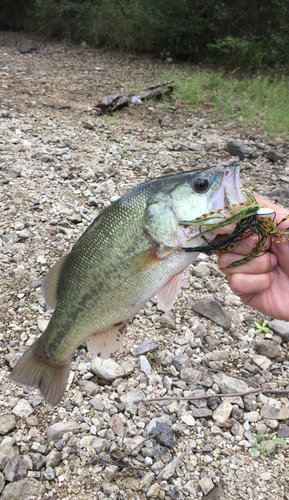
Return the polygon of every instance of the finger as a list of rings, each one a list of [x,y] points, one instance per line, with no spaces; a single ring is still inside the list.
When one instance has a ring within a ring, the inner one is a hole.
[[[258,293],[263,292],[268,289],[271,285],[274,279],[274,275],[273,271],[268,273],[260,274],[249,274],[237,273],[232,275],[228,277],[229,283],[232,290],[235,294],[241,297],[250,294]]]
[[[274,204],[260,197],[256,197],[256,200],[258,204],[263,205],[273,210],[277,213],[274,222],[276,224],[286,216],[285,214],[289,214],[289,210],[284,208],[284,207]],[[279,229],[283,229],[289,225],[288,220],[281,225],[280,224]],[[278,212],[283,212],[279,215]]]
[[[238,265],[235,267],[226,267],[243,258],[243,255],[240,255],[232,253],[223,254],[219,259],[218,262],[219,267],[225,268],[221,270],[227,275],[239,273],[250,274],[260,274],[267,273],[273,270],[276,266],[278,262],[277,256],[269,252],[259,257],[253,258],[245,263]]]
[[[254,235],[236,243],[235,247],[228,253],[236,253],[236,254],[244,256],[250,254],[258,241],[258,236]]]

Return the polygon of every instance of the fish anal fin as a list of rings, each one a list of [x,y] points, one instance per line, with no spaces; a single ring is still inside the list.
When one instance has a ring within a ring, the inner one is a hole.
[[[9,379],[17,384],[32,387],[39,388],[41,394],[48,403],[53,406],[57,405],[61,400],[64,394],[70,370],[71,358],[66,362],[61,363],[49,362],[40,355],[38,341],[37,341],[31,346],[30,346],[17,363],[10,375]]]
[[[59,281],[62,270],[70,254],[68,254],[54,265],[49,271],[47,275],[43,281],[41,288],[46,304],[49,309],[53,309],[55,308],[59,298],[57,293],[58,289]]]
[[[157,291],[158,308],[164,311],[169,311],[172,307],[180,291],[182,278],[183,273],[182,272],[172,277],[165,285],[164,285]]]
[[[126,323],[122,323],[113,326],[112,328],[104,332],[92,334],[87,341],[87,347],[91,353],[105,359],[109,358],[111,354],[122,348],[123,344],[124,336],[126,332]]]

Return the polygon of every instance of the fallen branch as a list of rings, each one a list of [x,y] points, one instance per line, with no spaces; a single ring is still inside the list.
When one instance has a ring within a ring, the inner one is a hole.
[[[261,393],[265,394],[268,393],[273,394],[288,395],[289,390],[269,389],[264,389],[260,388],[258,389],[254,389],[239,393],[232,393],[226,394],[214,393],[209,395],[207,394],[202,396],[182,397],[175,397],[171,396],[165,397],[160,397],[144,399],[135,400],[134,403],[139,403],[141,402],[146,403],[150,403],[156,401],[174,400],[183,401],[201,400],[206,399],[210,399],[216,397],[230,397],[245,396],[251,394],[257,393]]]

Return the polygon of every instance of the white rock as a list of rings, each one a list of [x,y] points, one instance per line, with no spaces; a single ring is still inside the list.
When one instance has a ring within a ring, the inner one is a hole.
[[[149,362],[145,356],[143,355],[141,355],[139,359],[140,359],[140,367],[141,371],[145,373],[146,374],[151,374],[151,366]]]
[[[199,483],[202,491],[204,495],[206,495],[214,488],[214,484],[212,480],[208,476],[207,478],[206,476],[202,478]]]
[[[44,332],[46,329],[49,322],[49,320],[43,319],[38,319],[37,322],[38,327],[41,332]]]
[[[21,399],[16,405],[13,409],[12,412],[13,414],[22,418],[26,418],[27,417],[32,413],[33,413],[33,409],[32,407],[27,400],[23,399]]]
[[[186,415],[181,416],[181,418],[186,425],[191,426],[195,425],[195,420],[193,416],[189,414],[184,414]]]
[[[108,381],[112,381],[125,375],[124,369],[117,363],[112,359],[102,359],[98,357],[94,357],[91,362],[91,369],[95,374]]]

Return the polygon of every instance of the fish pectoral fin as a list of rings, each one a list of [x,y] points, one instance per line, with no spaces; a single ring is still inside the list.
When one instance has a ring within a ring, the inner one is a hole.
[[[39,351],[38,341],[31,345],[19,360],[8,378],[19,385],[39,388],[40,391],[44,399],[53,406],[57,405],[61,400],[64,394],[70,370],[71,359],[62,363],[50,362],[43,358]]]
[[[182,272],[172,277],[165,285],[164,285],[157,291],[158,308],[164,311],[169,311],[172,307],[180,291],[182,278],[183,273]]]
[[[127,326],[126,323],[122,323],[115,325],[110,329],[104,332],[92,334],[87,341],[87,347],[91,353],[105,359],[109,358],[111,354],[122,348],[124,336],[127,330]]]
[[[60,276],[63,268],[65,264],[71,253],[69,253],[52,267],[49,271],[47,275],[43,280],[41,288],[46,304],[49,309],[54,309],[56,306],[59,298],[58,295],[58,288]]]

